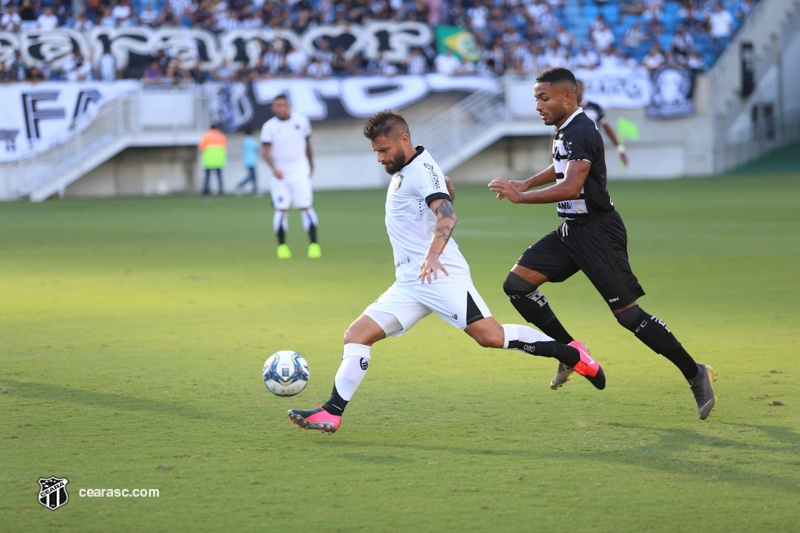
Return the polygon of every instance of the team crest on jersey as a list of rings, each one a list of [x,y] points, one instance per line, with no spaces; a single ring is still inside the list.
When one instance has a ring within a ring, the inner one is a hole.
[[[393,190],[397,190],[401,187],[403,178],[403,174],[397,174],[392,178],[391,182],[391,186]]]

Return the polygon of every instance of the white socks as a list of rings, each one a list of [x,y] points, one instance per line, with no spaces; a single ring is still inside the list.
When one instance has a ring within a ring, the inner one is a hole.
[[[318,226],[318,219],[314,209],[312,207],[306,210],[301,210],[301,214],[303,226],[306,232],[308,233],[311,226]]]
[[[278,234],[281,229],[283,229],[284,233],[288,232],[288,213],[283,213],[282,211],[276,210],[274,214],[273,221],[273,225],[274,233]]]
[[[518,341],[527,344],[531,344],[537,342],[546,342],[553,341],[554,339],[537,330],[536,330],[527,326],[508,324],[502,325],[504,332],[504,349],[509,349],[509,342]]]
[[[371,347],[359,344],[350,343],[344,345],[343,356],[342,363],[335,377],[335,387],[340,397],[346,401],[350,401],[366,374],[370,359],[370,353]]]

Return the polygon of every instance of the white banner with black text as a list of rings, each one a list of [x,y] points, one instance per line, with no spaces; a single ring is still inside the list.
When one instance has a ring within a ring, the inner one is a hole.
[[[103,104],[118,98],[140,86],[139,81],[64,83],[59,82],[37,83],[19,83],[0,86],[0,162],[13,161],[57,146],[88,126],[95,117]]]

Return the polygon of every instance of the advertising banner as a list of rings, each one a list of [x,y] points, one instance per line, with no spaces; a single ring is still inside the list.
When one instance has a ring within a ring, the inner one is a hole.
[[[53,147],[65,141],[83,129],[92,121],[103,104],[113,100],[139,87],[139,81],[122,81],[118,82],[52,83],[18,83],[0,86],[0,162],[12,161]]]

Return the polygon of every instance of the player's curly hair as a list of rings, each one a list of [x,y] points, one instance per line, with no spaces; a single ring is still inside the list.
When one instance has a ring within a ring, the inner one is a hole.
[[[377,112],[365,122],[363,133],[366,138],[373,142],[378,136],[399,137],[404,134],[410,135],[409,127],[406,121],[400,113],[396,110],[391,109]]]

